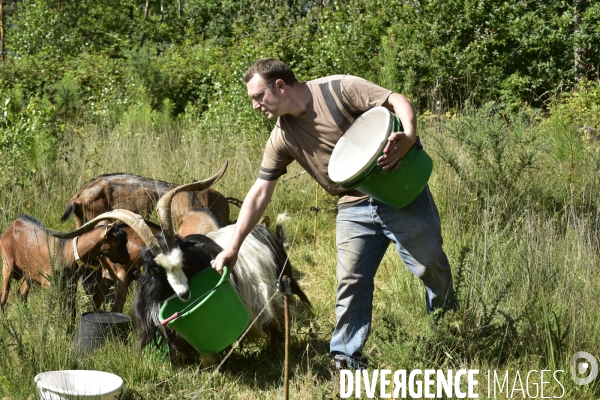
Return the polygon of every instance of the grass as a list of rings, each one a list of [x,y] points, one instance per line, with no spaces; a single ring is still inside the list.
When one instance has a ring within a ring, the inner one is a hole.
[[[508,370],[512,398],[522,398],[539,388],[543,377],[531,370],[564,370],[557,375],[562,386],[546,375],[544,396],[583,399],[600,397],[599,379],[584,387],[573,384],[569,364],[574,353],[583,350],[600,357],[600,343],[597,325],[600,315],[596,300],[600,293],[598,241],[598,185],[591,171],[579,167],[577,179],[552,173],[551,151],[537,153],[534,170],[522,172],[505,192],[487,173],[474,176],[476,166],[453,125],[446,130],[446,121],[423,121],[422,138],[436,162],[430,185],[441,215],[446,252],[450,258],[461,305],[460,311],[446,316],[436,325],[425,311],[423,285],[407,271],[391,245],[377,273],[372,332],[365,350],[372,368],[396,370],[433,369],[479,369],[479,398],[507,398],[506,393],[494,395],[492,384],[488,390],[488,370],[501,376]],[[57,162],[41,163],[28,185],[7,183],[0,195],[0,229],[4,230],[19,213],[31,214],[51,229],[72,230],[74,221],[58,222],[69,199],[83,183],[102,173],[126,172],[173,182],[185,182],[210,176],[228,159],[230,168],[214,188],[226,195],[242,199],[257,175],[263,149],[254,139],[246,141],[242,131],[231,141],[233,127],[224,122],[175,122],[158,118],[142,107],[129,111],[118,125],[101,128],[83,124],[72,130]],[[28,304],[19,301],[14,284],[6,313],[0,316],[0,399],[36,399],[35,374],[60,369],[98,369],[116,373],[125,380],[124,399],[268,399],[283,398],[283,348],[253,346],[233,351],[217,373],[199,364],[177,365],[139,352],[133,332],[124,342],[112,341],[87,357],[77,357],[73,344],[74,325],[67,324],[59,306],[60,290],[33,288]],[[279,181],[273,200],[265,213],[273,217],[285,211],[292,218],[287,227],[288,251],[298,279],[316,308],[313,317],[300,313],[292,322],[290,398],[324,399],[339,397],[339,381],[328,356],[329,341],[334,325],[335,281],[335,201],[314,183],[296,164]],[[475,126],[493,126],[497,138],[504,134],[501,125],[491,123],[479,113],[464,120]],[[90,300],[79,289],[77,301],[79,314],[92,309]],[[534,122],[520,129],[541,139],[543,133]],[[518,145],[503,155],[507,165],[514,165]],[[124,311],[131,313],[133,288]],[[454,167],[442,156],[456,155]],[[485,129],[470,134],[485,136]]]

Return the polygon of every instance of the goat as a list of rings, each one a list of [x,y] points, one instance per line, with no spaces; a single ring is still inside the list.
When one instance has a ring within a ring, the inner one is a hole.
[[[183,237],[176,234],[173,227],[171,213],[171,200],[179,192],[185,190],[204,190],[221,177],[227,164],[216,174],[207,180],[177,187],[162,196],[158,203],[158,215],[163,232],[156,237],[152,235],[140,216],[124,210],[115,210],[111,216],[133,226],[146,243],[146,249],[142,252],[143,266],[145,274],[140,277],[134,303],[134,311],[140,336],[140,344],[142,348],[151,343],[166,342],[173,357],[197,358],[197,351],[171,328],[160,326],[159,313],[162,304],[174,293],[184,301],[189,299],[188,279],[201,270],[210,268],[210,261],[215,258],[229,239],[234,229],[233,224],[201,236],[196,234]],[[253,320],[257,319],[246,336],[246,341],[257,341],[265,336],[274,341],[282,337],[283,325],[283,297],[274,295],[277,278],[284,274],[291,278],[291,289],[307,307],[311,307],[309,299],[292,276],[292,269],[280,238],[275,238],[265,226],[257,225],[245,241],[240,250],[236,266],[231,269],[231,281]],[[70,234],[79,234],[96,222],[92,220]]]
[[[129,174],[120,173],[101,175],[83,185],[70,200],[60,221],[65,221],[73,214],[78,228],[87,221],[110,210],[119,209],[129,210],[148,219],[152,213],[158,199],[167,192],[180,185]],[[220,225],[224,226],[230,223],[229,208],[229,203],[240,205],[240,201],[234,198],[226,198],[214,189],[210,188],[204,191],[193,191],[177,196],[173,200],[173,213],[176,225],[181,223],[186,213],[197,207],[203,207],[210,210],[215,216]]]
[[[127,209],[148,218],[158,198],[178,185],[162,181],[154,180],[135,175],[122,173],[101,175],[85,184],[71,199],[60,221],[65,221],[73,214],[75,218],[76,227],[80,227],[84,222],[113,209]],[[92,295],[95,308],[99,308],[102,303],[105,294],[113,284],[117,287],[117,298],[113,307],[114,311],[121,312],[129,285],[123,281],[132,279],[131,273],[125,272],[138,269],[130,264],[139,258],[139,252],[130,247],[140,247],[133,243],[127,247],[131,254],[131,260],[128,264],[112,265],[110,261],[105,259],[99,260],[103,270],[90,274],[85,280],[86,292]],[[210,210],[220,226],[230,224],[229,203],[240,206],[242,202],[232,197],[225,197],[211,187],[204,191],[195,191],[177,196],[173,199],[173,207],[176,223],[181,224],[184,217],[189,211],[197,207],[201,207]]]
[[[58,239],[52,236],[61,232],[48,230],[36,219],[27,215],[21,215],[10,224],[0,240],[0,249],[2,253],[3,265],[3,277],[0,307],[4,311],[8,300],[11,278],[17,280],[24,278],[19,288],[20,296],[26,300],[31,282],[35,282],[45,288],[50,287],[50,279],[53,273],[59,273],[61,277],[61,282],[66,284],[66,292],[64,297],[66,304],[71,310],[73,319],[75,315],[75,297],[76,287],[75,283],[81,272],[85,262],[101,255],[105,256],[115,262],[124,262],[126,258],[126,233],[120,226],[108,225],[100,226],[70,240]]]
[[[202,207],[198,207],[186,214],[178,230],[178,235],[181,237],[197,234],[203,235],[209,232],[218,230],[221,226],[212,212]]]
[[[123,312],[130,283],[136,279],[142,266],[141,253],[145,245],[144,241],[140,237],[131,227],[125,226],[123,229],[127,235],[126,250],[127,248],[127,259],[123,262],[114,262],[106,257],[99,257],[102,268],[101,277],[95,276],[98,283],[92,297],[95,309],[99,309],[103,302],[106,294],[111,286],[114,285],[116,294],[114,303],[112,309],[113,312]],[[156,235],[161,231],[160,226],[149,221],[145,221],[153,234]]]

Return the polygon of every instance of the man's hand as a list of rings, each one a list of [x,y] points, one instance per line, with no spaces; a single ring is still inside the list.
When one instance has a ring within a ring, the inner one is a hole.
[[[392,132],[389,137],[387,145],[384,150],[384,154],[377,161],[377,166],[381,166],[383,170],[395,171],[400,165],[401,161],[416,141],[415,135],[409,135],[405,132]]]
[[[395,171],[400,165],[402,159],[416,142],[417,138],[417,120],[415,110],[410,100],[404,96],[397,93],[392,93],[382,105],[397,115],[401,122],[403,131],[399,132],[393,132],[389,135],[388,142],[384,150],[384,155],[377,160],[377,166],[382,167],[383,170],[390,171]]]
[[[211,260],[211,267],[221,274],[224,266],[227,266],[230,272],[235,265],[237,261],[238,256],[238,252],[229,249],[225,249],[221,252],[220,252],[214,260]]]

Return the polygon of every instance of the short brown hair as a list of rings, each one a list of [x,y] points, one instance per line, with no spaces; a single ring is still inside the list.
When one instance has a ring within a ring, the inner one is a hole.
[[[247,71],[244,76],[244,82],[248,83],[254,76],[257,72],[265,81],[274,81],[281,78],[286,84],[291,85],[297,82],[294,72],[284,63],[278,60],[271,58],[264,58],[255,62]]]

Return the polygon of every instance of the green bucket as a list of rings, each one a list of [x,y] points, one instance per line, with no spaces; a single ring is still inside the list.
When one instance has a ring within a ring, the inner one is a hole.
[[[341,137],[333,150],[328,168],[330,178],[346,190],[358,190],[394,208],[402,208],[410,204],[421,192],[425,188],[433,168],[433,162],[430,156],[417,144],[412,147],[402,160],[399,168],[394,171],[385,171],[376,165],[378,157],[382,156],[390,134],[403,130],[399,118],[384,107],[379,106],[370,109],[357,118]]]
[[[161,324],[169,326],[177,332],[201,354],[208,355],[222,351],[240,337],[249,325],[251,318],[241,299],[229,280],[229,274],[226,266],[222,276],[212,268],[205,269],[193,276],[189,282],[190,300],[184,302],[176,296],[169,298],[162,306],[159,315]]]

